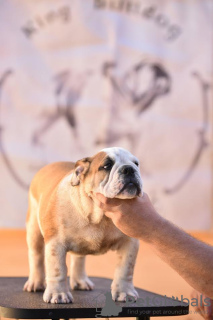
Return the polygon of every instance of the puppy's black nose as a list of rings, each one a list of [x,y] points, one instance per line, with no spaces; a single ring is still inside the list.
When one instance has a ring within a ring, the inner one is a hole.
[[[133,167],[129,165],[124,165],[121,169],[121,171],[120,172],[125,175],[130,175],[134,174],[135,171]]]

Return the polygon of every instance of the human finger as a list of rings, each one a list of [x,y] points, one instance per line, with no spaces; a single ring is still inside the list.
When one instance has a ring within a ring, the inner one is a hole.
[[[102,203],[109,206],[116,206],[120,205],[121,200],[116,198],[108,198],[103,195],[104,194],[99,193],[95,193],[94,195],[96,199],[97,199]]]

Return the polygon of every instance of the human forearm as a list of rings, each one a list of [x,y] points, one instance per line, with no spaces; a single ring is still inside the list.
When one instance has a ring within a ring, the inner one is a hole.
[[[158,255],[174,269],[194,288],[200,292],[212,298],[213,298],[213,248],[204,243],[197,240],[162,217],[158,217],[156,222],[155,220],[149,221],[150,225],[150,230],[153,230],[153,226],[155,225],[155,229],[152,233],[151,237],[147,238],[142,235],[141,238],[149,243]]]

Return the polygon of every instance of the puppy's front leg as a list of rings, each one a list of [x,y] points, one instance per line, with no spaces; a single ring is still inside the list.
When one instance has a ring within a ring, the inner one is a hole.
[[[134,297],[134,300],[137,300],[138,294],[134,287],[132,282],[133,278],[133,273],[139,246],[139,241],[136,239],[128,238],[117,251],[118,255],[118,263],[115,272],[114,279],[111,286],[112,292],[112,299],[119,301],[126,301],[127,295]]]
[[[69,303],[73,301],[73,298],[71,294],[67,276],[66,255],[66,251],[65,247],[56,240],[50,240],[45,246],[45,256],[46,278],[46,282],[47,286],[42,299],[46,302],[57,303]]]

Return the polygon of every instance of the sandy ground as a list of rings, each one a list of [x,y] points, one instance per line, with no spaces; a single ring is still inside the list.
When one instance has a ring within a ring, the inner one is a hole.
[[[181,299],[181,294],[185,298],[190,298],[190,293],[193,289],[180,276],[158,257],[147,244],[141,242],[134,274],[134,283],[137,287],[171,297],[173,296]],[[0,276],[28,276],[28,265],[26,239],[25,241],[26,234],[24,230],[0,230]],[[116,263],[116,256],[115,252],[108,252],[107,254],[99,256],[88,256],[87,259],[86,267],[88,275],[112,278]],[[203,241],[213,245],[213,234],[205,232],[196,232],[192,234]],[[183,316],[176,316],[176,320],[190,320],[194,319],[197,320],[202,319],[200,315],[196,314],[191,306],[189,315]],[[171,319],[174,317],[161,317],[161,319]],[[68,256],[68,265],[70,260]]]

